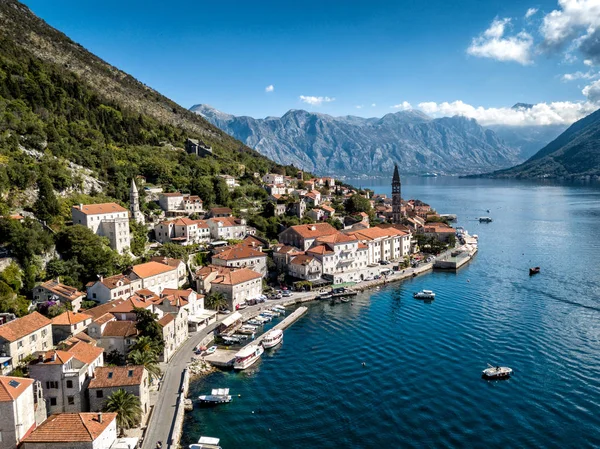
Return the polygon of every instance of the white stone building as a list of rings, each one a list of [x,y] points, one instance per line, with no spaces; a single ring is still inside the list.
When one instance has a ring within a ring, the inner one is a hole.
[[[262,293],[262,276],[258,273],[247,268],[243,268],[237,269],[211,265],[197,270],[197,290],[202,294],[208,294],[212,292],[220,292],[224,295],[228,302],[228,306],[230,310],[236,310],[239,305],[243,304],[247,301],[259,297]]]
[[[32,313],[21,318],[9,322],[0,326],[0,360],[6,358],[9,363],[3,366],[4,371],[0,374],[6,374],[14,369],[28,356],[38,351],[45,351],[52,348],[52,333],[51,320],[36,312]]]
[[[70,306],[71,310],[76,311],[80,309],[85,294],[79,291],[75,288],[61,283],[59,279],[52,279],[38,285],[33,289],[32,294],[34,301],[41,302],[56,300],[60,301],[62,304]]]
[[[128,251],[130,247],[129,216],[129,212],[121,206],[115,203],[105,203],[101,204],[94,204],[73,206],[72,211],[72,220],[74,225],[82,225],[87,227],[98,235],[109,238],[111,248],[115,250],[121,254]]]
[[[167,243],[171,242],[183,245],[191,245],[201,243],[205,243],[210,241],[210,230],[207,222],[203,220],[193,220],[184,217],[168,221],[164,221],[159,223],[154,227],[156,240],[160,243]]]
[[[35,395],[41,392],[41,388],[36,388],[36,383],[34,379],[0,376],[0,449],[16,449],[26,435],[33,431],[38,423],[42,422],[46,417],[45,406],[43,400],[38,401],[35,399],[42,399]],[[43,409],[43,415],[38,420],[39,412],[36,408]]]
[[[288,266],[290,275],[297,278],[309,281],[314,281],[320,279],[322,275],[322,264],[317,258],[310,255],[298,255],[292,259]]]
[[[178,278],[178,268],[166,264],[154,261],[149,262],[133,266],[129,276],[132,281],[141,280],[141,289],[147,289],[156,294],[160,294],[163,289],[168,288],[176,289],[179,287]]]
[[[374,264],[378,263],[382,260],[387,261],[397,261],[410,254],[411,238],[410,234],[391,227],[375,227],[354,231],[349,231],[348,234],[366,244],[368,248],[368,264]]]
[[[245,237],[247,233],[246,221],[243,219],[239,219],[232,217],[220,217],[216,218],[211,218],[207,220],[210,231],[211,238],[214,240],[224,240],[241,239]]]
[[[178,192],[173,193],[161,193],[159,196],[159,204],[162,210],[168,215],[190,215],[194,213],[204,213],[203,203],[199,196],[195,195],[185,194]]]
[[[212,258],[212,265],[240,268],[245,267],[253,270],[265,277],[267,273],[267,255],[261,251],[252,247],[243,245],[237,245],[233,246],[218,248]]]
[[[98,281],[87,283],[87,295],[88,299],[96,301],[102,304],[112,300],[120,299],[129,297],[137,290],[142,289],[142,283],[140,279],[132,280],[127,276],[123,274],[120,274],[105,278],[101,276]]]
[[[269,173],[264,175],[262,179],[264,184],[275,184],[275,185],[284,183],[284,176],[279,174],[271,173]]]
[[[327,223],[319,223],[315,224],[307,224],[292,226],[279,234],[279,241],[287,245],[296,247],[304,251],[311,247],[317,238],[337,234],[338,232],[334,227]]]

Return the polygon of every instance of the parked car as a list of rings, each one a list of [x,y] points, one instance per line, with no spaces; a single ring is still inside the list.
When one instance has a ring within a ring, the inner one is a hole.
[[[209,347],[206,351],[206,355],[208,355],[212,354],[217,350],[217,346],[216,345],[214,346]]]
[[[292,296],[292,292],[288,290],[285,290],[282,295],[284,297],[290,297]]]

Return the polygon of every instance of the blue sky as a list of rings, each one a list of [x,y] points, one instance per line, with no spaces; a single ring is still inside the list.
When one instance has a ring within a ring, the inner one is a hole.
[[[295,107],[337,115],[379,116],[402,109],[419,108],[435,116],[463,113],[486,123],[531,124],[570,122],[595,108],[598,73],[593,45],[582,47],[596,37],[592,33],[600,22],[597,0],[566,0],[529,3],[520,1],[323,1],[288,2],[284,1],[126,1],[24,0],[33,12],[108,62],[129,73],[185,107],[204,102],[228,113],[258,117],[282,114]],[[518,102],[542,104],[536,112],[525,112],[521,118],[506,109]],[[564,74],[571,74],[572,80],[563,81]]]

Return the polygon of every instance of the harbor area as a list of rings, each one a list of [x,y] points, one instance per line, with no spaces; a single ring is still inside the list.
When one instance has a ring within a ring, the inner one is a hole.
[[[267,331],[254,339],[249,341],[249,343],[240,348],[232,349],[228,347],[224,348],[218,348],[211,354],[204,357],[205,361],[218,368],[227,369],[232,367],[237,353],[250,344],[259,345],[267,333]],[[307,312],[307,307],[301,306],[295,310],[281,321],[271,328],[271,330],[283,330],[291,325]],[[247,321],[254,317],[249,316]],[[254,315],[258,316],[259,312]]]

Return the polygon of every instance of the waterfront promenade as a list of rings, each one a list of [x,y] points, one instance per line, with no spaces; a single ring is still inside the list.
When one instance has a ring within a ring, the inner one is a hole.
[[[163,449],[170,449],[178,447],[180,441],[172,441],[175,430],[176,422],[177,403],[182,385],[182,378],[183,372],[192,358],[195,347],[211,333],[227,315],[219,315],[218,321],[190,336],[174,355],[164,369],[162,380],[142,444],[142,449],[155,449],[157,441],[161,441]],[[434,264],[428,263],[415,268],[410,268],[399,271],[395,271],[389,275],[373,281],[364,281],[355,285],[354,289],[361,291],[381,285],[400,281],[432,270]],[[291,298],[285,298],[251,306],[241,311],[244,318],[256,315],[262,310],[277,304],[288,305],[315,300],[319,294],[316,290],[308,292],[295,292]]]

